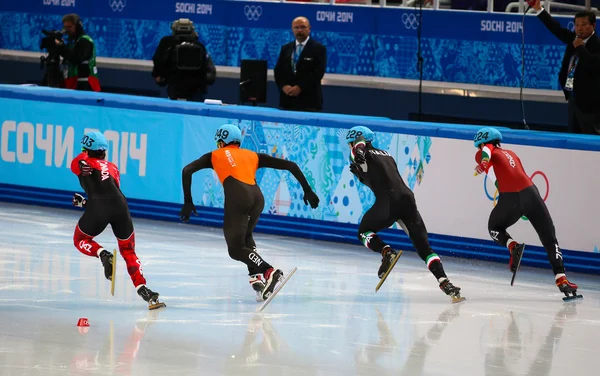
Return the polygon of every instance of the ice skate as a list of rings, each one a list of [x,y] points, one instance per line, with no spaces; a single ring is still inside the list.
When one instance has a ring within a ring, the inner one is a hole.
[[[397,252],[387,245],[382,252],[383,256],[382,259],[382,263],[378,271],[378,275],[380,279],[380,281],[376,287],[376,293],[382,285],[402,254],[402,251]]]
[[[283,279],[283,273],[280,269],[269,268],[264,274],[265,286],[262,292],[262,296],[263,300],[267,300],[272,293],[276,286],[279,281]]]
[[[264,303],[258,308],[258,312],[260,312],[268,305],[291,278],[297,270],[297,268],[293,267],[284,279],[283,274],[279,269],[275,270],[271,268],[265,273],[266,283],[265,292],[268,288],[273,291],[269,294]],[[275,275],[279,273],[279,277]],[[263,296],[266,294],[263,292]]]
[[[261,274],[255,274],[249,276],[249,282],[251,286],[256,293],[256,298],[257,302],[262,301],[264,300],[262,294],[265,288],[265,279],[263,275]]]
[[[159,299],[159,294],[151,290],[144,285],[140,285],[137,290],[139,296],[143,298],[147,302],[149,306],[148,305],[149,310],[157,309],[162,307],[166,307],[165,303],[159,302],[158,297]]]
[[[577,299],[583,298],[583,296],[577,294],[578,286],[567,279],[565,275],[556,280],[556,284],[560,291],[566,295],[563,298],[564,301],[569,301]]]
[[[111,253],[104,249],[100,252],[99,256],[101,260],[104,270],[105,278],[108,280],[112,281],[113,277],[113,261],[114,257]]]
[[[460,287],[455,286],[447,279],[446,279],[442,282],[441,282],[439,286],[442,291],[447,295],[451,297],[452,303],[457,303],[466,300],[466,298],[462,297],[460,294]]]
[[[513,248],[511,252],[509,263],[509,268],[513,275],[511,281],[511,286],[513,286],[517,271],[518,271],[520,266],[525,247],[525,244],[516,244]]]

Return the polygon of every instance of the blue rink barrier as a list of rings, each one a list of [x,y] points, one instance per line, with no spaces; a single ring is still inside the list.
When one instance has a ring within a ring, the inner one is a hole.
[[[463,142],[472,149],[473,126],[394,121],[384,118],[297,112],[242,106],[215,106],[112,94],[68,91],[46,88],[0,85],[0,156],[0,201],[71,209],[72,192],[81,192],[77,179],[69,170],[68,150],[76,154],[79,140],[86,129],[100,129],[109,139],[109,159],[118,164],[122,172],[121,183],[134,217],[176,222],[183,202],[181,187],[181,169],[188,163],[214,148],[213,131],[224,122],[235,122],[243,131],[245,148],[287,158],[298,163],[322,201],[318,210],[309,210],[302,201],[301,189],[290,174],[260,169],[256,180],[264,192],[266,205],[256,230],[258,232],[359,245],[357,234],[359,220],[373,202],[372,193],[346,176],[349,150],[343,141],[345,130],[359,124],[368,126],[377,133],[378,146],[398,154],[397,160],[404,179],[412,190],[424,189],[445,168],[444,161],[452,157],[445,150],[447,142]],[[475,205],[475,226],[484,228],[479,238],[458,233],[448,234],[432,231],[430,241],[435,252],[441,255],[508,263],[508,251],[489,240],[485,226],[491,205],[478,209],[469,196],[464,211]],[[503,129],[504,142],[529,147],[553,148],[544,150],[585,150],[595,156],[600,149],[600,139],[594,137]],[[213,171],[200,171],[194,175],[193,195],[199,216],[192,216],[190,224],[221,227],[223,218],[222,189]],[[600,275],[600,253],[585,249],[570,249],[566,241],[563,253],[568,270]],[[543,248],[528,245],[522,265],[549,268],[547,256]],[[403,231],[391,228],[380,233],[394,248],[415,251]],[[419,207],[427,221],[439,214],[440,197],[418,198]],[[451,222],[457,211],[448,210],[445,214]],[[472,177],[472,158],[467,162],[468,172]],[[558,180],[553,192],[561,189]],[[402,151],[392,151],[400,143]]]

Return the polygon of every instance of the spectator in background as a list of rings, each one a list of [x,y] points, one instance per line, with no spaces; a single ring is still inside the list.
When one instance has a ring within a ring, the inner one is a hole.
[[[76,14],[68,14],[62,17],[63,27],[63,31],[67,34],[68,38],[66,45],[61,38],[55,40],[59,53],[63,58],[63,64],[66,70],[65,79],[65,88],[70,89],[93,91],[100,91],[100,84],[97,73],[96,60],[96,52],[94,43],[90,36],[86,35],[80,17]]]
[[[567,100],[569,113],[568,126],[570,133],[600,134],[600,41],[595,33],[596,17],[594,13],[589,11],[582,11],[575,14],[575,31],[564,28],[543,9],[539,0],[528,0],[528,4],[538,11],[538,17],[551,32],[567,46],[563,57],[562,64],[559,74],[559,80]]]
[[[282,46],[274,71],[276,83],[280,90],[280,107],[286,110],[309,111],[321,111],[323,104],[321,81],[325,72],[327,61],[327,52],[325,47],[310,37],[310,23],[306,17],[296,17],[292,23],[292,30],[296,40]]]
[[[153,57],[153,68],[152,75],[160,86],[167,86],[168,97],[173,100],[203,101],[207,91],[207,86],[214,84],[216,77],[216,68],[204,45],[199,40],[193,24],[189,19],[180,19],[172,23],[172,35],[163,37],[159,43]]]

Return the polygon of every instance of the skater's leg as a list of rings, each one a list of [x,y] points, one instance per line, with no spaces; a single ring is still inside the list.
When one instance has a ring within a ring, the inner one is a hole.
[[[424,222],[419,212],[413,195],[405,195],[401,200],[399,210],[400,215],[398,222],[407,233],[413,244],[420,258],[426,262],[428,268],[438,281],[440,283],[447,278],[439,256],[433,252],[428,240],[428,233]]]
[[[359,225],[358,236],[359,241],[369,249],[378,253],[382,253],[389,245],[380,238],[377,234],[380,231],[389,227],[394,223],[394,219],[390,218],[390,208],[391,204],[389,198],[384,196],[382,197],[377,197],[374,204],[364,215]]]
[[[437,254],[433,252],[428,240],[428,233],[424,222],[418,210],[414,195],[411,193],[403,196],[400,201],[396,209],[399,217],[398,222],[402,228],[406,231],[414,246],[422,260],[425,261],[429,270],[436,279],[440,288],[444,293],[452,298],[453,302],[458,302],[464,300],[460,295],[460,287],[453,285],[449,280],[445,272],[440,258]]]
[[[143,274],[141,263],[135,251],[135,236],[133,224],[129,211],[129,210],[123,209],[116,211],[111,224],[115,237],[117,238],[119,251],[126,264],[127,271],[136,289],[146,284],[146,280]]]
[[[256,252],[256,244],[253,238],[253,232],[259,220],[261,214],[264,208],[264,198],[260,190],[255,196],[255,201],[254,205],[250,208],[247,229],[246,227],[245,244],[246,248],[250,249]],[[260,272],[253,263],[252,265],[248,266],[249,275],[253,275]]]
[[[497,204],[491,212],[488,222],[488,230],[491,237],[496,243],[511,250],[518,243],[513,240],[506,230],[509,227],[516,223],[523,214],[519,197],[519,193],[500,193]]]
[[[92,239],[102,233],[108,224],[108,221],[104,217],[102,208],[91,202],[90,203],[86,210],[78,222],[75,229],[73,239],[75,247],[82,253],[88,256],[95,257],[99,257],[100,252],[105,249]]]
[[[240,205],[228,205],[226,200],[224,215],[223,230],[228,249],[229,254],[232,259],[242,262],[247,265],[248,269],[260,273],[264,273],[272,267],[255,251],[246,246],[246,238],[249,225],[250,216],[249,210]]]
[[[374,205],[364,215],[359,226],[358,239],[369,249],[382,255],[382,261],[378,271],[378,277],[382,279],[392,266],[398,253],[393,249],[376,234],[378,232],[389,227],[394,223],[394,219],[390,215],[391,202],[387,196],[377,196]]]
[[[99,254],[104,248],[92,239],[97,235],[91,235],[81,230],[80,224],[78,223],[75,228],[73,239],[75,247],[82,253],[88,256],[95,257],[99,257]]]
[[[258,222],[261,213],[264,207],[264,198],[262,194],[256,195],[256,200],[254,205],[250,210],[248,224],[246,231],[245,242],[246,248],[250,249],[257,253],[256,244],[253,238],[253,232]],[[249,282],[254,291],[261,297],[266,285],[266,281],[263,275],[255,264],[253,262],[251,265],[247,265],[249,277]]]
[[[548,259],[552,267],[556,280],[565,275],[565,270],[563,262],[563,257],[556,237],[556,233],[552,218],[547,208],[536,187],[532,186],[523,192],[524,200],[525,214],[534,228],[538,235],[542,244],[547,252]]]

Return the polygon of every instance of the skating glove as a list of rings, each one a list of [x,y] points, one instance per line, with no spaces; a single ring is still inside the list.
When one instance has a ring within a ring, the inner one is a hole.
[[[310,205],[312,209],[316,209],[317,208],[320,201],[318,197],[314,191],[310,190],[308,192],[304,191],[304,197],[303,199],[305,204],[310,204]]]
[[[360,165],[361,164],[366,163],[365,144],[363,143],[359,143],[361,144],[356,145],[353,150],[354,157],[354,162]]]
[[[488,161],[482,161],[481,163],[476,165],[475,169],[475,173],[474,175],[476,176],[485,172],[486,172],[488,165]]]
[[[183,222],[188,222],[190,218],[190,216],[192,212],[196,215],[197,215],[196,209],[194,204],[191,202],[185,202],[179,214],[180,218]]]
[[[362,181],[361,175],[362,171],[362,170],[359,164],[357,163],[351,163],[350,166],[350,171]]]
[[[93,169],[92,168],[92,167],[87,164],[88,163],[83,160],[80,160],[79,163],[80,172],[80,176],[87,176],[91,175]]]
[[[81,195],[77,193],[74,193],[72,200],[72,202],[73,206],[78,207],[85,208],[87,203],[87,200]]]

